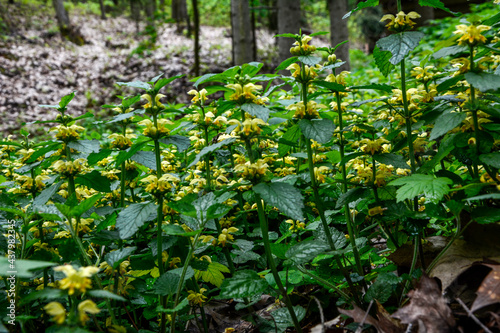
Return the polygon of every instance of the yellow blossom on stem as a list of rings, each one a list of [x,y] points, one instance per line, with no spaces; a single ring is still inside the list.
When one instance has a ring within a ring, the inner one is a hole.
[[[89,319],[89,318],[87,314],[97,314],[101,311],[100,310],[95,303],[91,300],[87,300],[89,299],[83,301],[78,304],[78,315],[80,322],[84,325]]]
[[[261,159],[254,163],[247,162],[244,164],[240,164],[234,167],[235,171],[241,173],[241,177],[247,180],[256,180],[260,179],[264,176],[268,169],[269,165]]]
[[[224,247],[225,246],[227,242],[231,242],[234,241],[234,236],[230,234],[238,231],[238,229],[234,227],[229,227],[231,228],[224,228],[221,233],[218,237],[218,244]]]
[[[373,155],[382,152],[383,148],[383,144],[388,142],[385,138],[380,138],[375,140],[365,139],[364,139],[359,142],[364,145],[359,148],[364,152]]]
[[[461,35],[458,41],[458,45],[465,45],[474,46],[480,44],[484,44],[486,41],[486,37],[481,34],[482,32],[490,30],[491,28],[490,26],[482,25],[476,25],[472,24],[470,25],[460,24],[462,25],[457,25],[454,34]]]
[[[73,176],[81,172],[84,167],[86,160],[82,158],[71,161],[65,161],[59,160],[53,163],[51,167],[54,171],[63,175],[64,176]]]
[[[234,84],[229,84],[224,86],[234,91],[234,93],[228,97],[230,100],[238,102],[239,104],[250,103],[255,103],[259,98],[253,93],[263,88],[261,85],[256,85],[252,83],[248,83],[242,86],[239,82]]]
[[[389,23],[385,26],[391,31],[400,32],[410,30],[417,24],[411,20],[416,19],[421,17],[419,14],[413,11],[406,14],[402,11],[401,11],[395,16],[391,14],[384,15],[380,21],[383,22],[389,20]]]
[[[206,88],[199,91],[193,89],[188,92],[188,95],[190,95],[194,96],[191,101],[193,104],[201,106],[204,105],[207,100],[207,95],[206,97],[207,92]]]
[[[112,148],[117,148],[121,150],[129,149],[132,145],[132,141],[130,140],[136,137],[134,134],[127,134],[125,135],[114,133],[107,138],[112,139],[112,140],[111,144]]]
[[[66,317],[66,311],[62,304],[58,302],[51,302],[44,306],[44,310],[51,316],[52,316],[52,320],[58,325],[62,325],[65,321]]]
[[[155,97],[155,103],[153,107],[153,104],[151,95],[147,94],[144,94],[140,97],[147,100],[147,103],[142,106],[145,110],[155,107],[162,109],[165,108],[163,104],[160,101],[161,97],[162,98],[166,96],[162,94],[157,94]]]
[[[191,306],[200,306],[206,301],[207,297],[202,294],[207,291],[205,288],[201,288],[199,293],[196,292],[192,290],[190,290],[189,289],[187,298]]]
[[[166,126],[167,125],[171,125],[174,123],[167,119],[158,119],[157,122],[157,127],[154,126],[154,122],[153,122],[149,119],[145,119],[137,123],[140,125],[145,126],[147,127],[143,130],[143,135],[153,138],[153,139],[162,137],[163,136],[168,135],[170,131]]]
[[[62,266],[58,266],[54,268],[54,271],[60,271],[64,273],[67,277],[60,281],[60,289],[68,289],[68,294],[73,295],[77,291],[84,293],[87,289],[91,288],[91,281],[90,277],[99,271],[99,268],[91,266],[84,267],[80,267],[77,272],[71,265],[64,265]]]
[[[314,173],[315,177],[320,183],[324,183],[326,178],[325,173],[329,171],[329,168],[325,166],[321,166],[319,167],[315,167],[314,169]]]
[[[308,45],[308,44],[312,39],[312,37],[307,35],[302,35],[300,41],[295,41],[293,45],[295,45],[290,49],[290,53],[293,55],[297,55],[304,56],[309,55],[315,51],[316,51],[316,47],[313,45]]]
[[[63,125],[59,125],[50,129],[49,132],[56,131],[56,138],[59,140],[66,142],[78,140],[80,136],[79,133],[85,130],[83,127],[75,125],[67,126]]]
[[[375,206],[377,207],[370,208],[368,211],[369,216],[382,215],[384,210],[387,208],[383,208],[380,206]]]
[[[287,219],[284,223],[291,224],[291,226],[289,228],[290,231],[294,232],[298,232],[299,230],[303,230],[305,227],[305,223],[298,220]]]
[[[325,108],[326,106],[322,104],[319,104],[314,101],[309,101],[307,104],[307,109],[305,106],[303,102],[304,101],[302,101],[292,104],[287,107],[288,110],[295,110],[294,117],[294,118],[303,119],[314,119],[319,118],[319,114],[318,109],[321,108]]]
[[[140,181],[147,184],[145,191],[154,195],[161,195],[168,192],[172,189],[172,183],[176,183],[180,180],[171,174],[165,174],[159,178],[155,175],[149,175]]]

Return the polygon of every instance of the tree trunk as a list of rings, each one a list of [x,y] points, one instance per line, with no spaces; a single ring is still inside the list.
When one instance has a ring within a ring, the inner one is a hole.
[[[145,13],[148,19],[151,20],[151,21],[154,26],[154,15],[156,11],[156,0],[147,0],[145,1],[145,5],[144,7]]]
[[[232,36],[233,58],[233,65],[241,65],[253,61],[253,46],[254,40],[252,36],[251,21],[249,5],[249,0],[231,0],[231,14]]]
[[[328,7],[330,15],[330,39],[332,47],[334,47],[340,43],[349,39],[349,35],[348,31],[347,20],[343,20],[342,18],[348,11],[348,5],[347,0],[328,0]],[[337,59],[347,62],[343,66],[339,67],[343,70],[350,70],[349,49],[349,42],[339,47],[336,51]]]
[[[184,23],[188,24],[188,14],[186,0],[172,0],[171,8],[172,18],[176,23],[178,33],[181,33],[184,28]]]
[[[139,0],[130,0],[130,4],[131,18],[135,21],[136,29],[136,34],[139,34],[139,30],[140,10],[140,5]]]
[[[104,5],[103,0],[99,0],[100,7],[101,13],[101,19],[105,20],[106,18],[105,12],[105,8]]]
[[[64,7],[63,0],[52,0],[53,5],[56,12],[56,16],[61,34],[62,37],[67,39],[75,44],[80,46],[85,44],[85,40],[78,27],[71,25],[70,22],[68,13]]]
[[[278,0],[277,4],[278,8],[278,33],[280,34],[287,33],[298,34],[300,30],[300,19],[301,15],[300,8],[300,0]],[[280,62],[290,57],[290,49],[293,43],[293,40],[289,38],[278,38],[279,58]]]
[[[194,58],[195,58],[193,71],[196,77],[200,75],[200,66],[199,47],[200,49],[199,42],[199,35],[200,29],[199,24],[199,20],[198,1],[196,0],[192,0],[193,13],[194,19]]]

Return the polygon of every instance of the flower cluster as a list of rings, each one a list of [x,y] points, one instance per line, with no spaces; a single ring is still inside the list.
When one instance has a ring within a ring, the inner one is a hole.
[[[290,49],[290,53],[293,55],[300,56],[306,56],[316,51],[316,47],[314,45],[310,45],[308,44],[312,39],[313,38],[307,35],[304,35],[292,45],[295,45]]]
[[[412,11],[406,14],[401,10],[396,16],[389,14],[384,15],[380,21],[383,22],[389,20],[389,22],[386,26],[390,31],[399,32],[407,31],[412,29],[417,24],[411,19],[416,19],[422,17],[417,13]]]

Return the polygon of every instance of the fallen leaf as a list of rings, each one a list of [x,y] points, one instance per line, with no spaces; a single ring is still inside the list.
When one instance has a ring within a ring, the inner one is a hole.
[[[473,312],[486,306],[500,302],[500,265],[484,265],[492,269],[483,281],[481,285],[477,291],[477,297],[472,305],[471,310]]]
[[[400,319],[403,324],[411,324],[420,327],[418,332],[441,333],[453,332],[455,325],[455,320],[450,309],[442,295],[441,291],[436,280],[424,275],[423,275],[418,284],[416,289],[409,292],[410,303],[406,306],[397,310],[392,317]]]
[[[339,312],[352,318],[357,323],[369,324],[376,328],[378,333],[401,333],[406,331],[403,325],[393,318],[389,317],[391,316],[377,300],[377,314],[378,320],[367,314],[367,312],[353,304],[353,310],[346,310],[338,308]]]

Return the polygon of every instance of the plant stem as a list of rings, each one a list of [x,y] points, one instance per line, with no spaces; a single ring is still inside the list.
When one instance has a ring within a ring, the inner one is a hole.
[[[479,126],[478,122],[477,109],[475,95],[475,90],[474,86],[470,83],[470,97],[471,111],[473,119],[474,129],[474,133],[476,142],[475,144],[476,152],[476,156],[473,160],[473,166],[476,179],[479,178],[478,161],[480,154],[480,147]],[[474,47],[470,45],[470,71],[473,72],[474,68]]]

